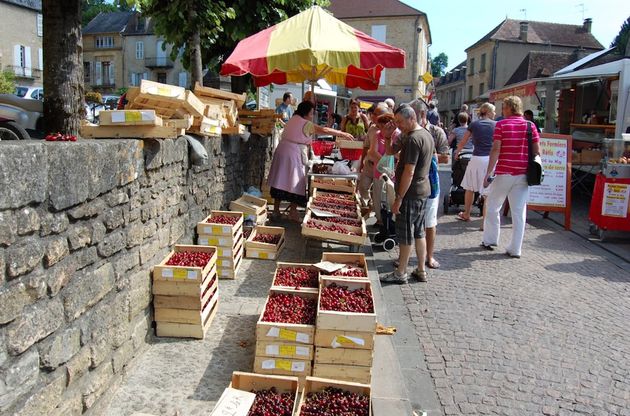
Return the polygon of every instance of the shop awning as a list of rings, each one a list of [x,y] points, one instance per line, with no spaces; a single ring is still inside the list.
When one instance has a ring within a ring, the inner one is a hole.
[[[603,64],[592,67],[565,73],[547,78],[550,81],[558,81],[576,79],[607,77],[615,76],[620,74],[624,67],[626,62],[630,61],[627,57],[616,61]]]
[[[491,90],[489,92],[489,102],[495,102],[501,100],[509,96],[515,95],[521,97],[533,96],[536,95],[537,80],[528,80],[520,83],[515,84],[502,88],[503,89]]]

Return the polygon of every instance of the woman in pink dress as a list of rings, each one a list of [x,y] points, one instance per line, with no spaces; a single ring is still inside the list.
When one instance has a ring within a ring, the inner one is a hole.
[[[289,220],[300,222],[297,206],[305,206],[307,201],[306,194],[306,176],[304,167],[307,161],[303,157],[300,145],[311,145],[312,134],[326,134],[344,138],[348,140],[354,140],[351,134],[329,128],[316,125],[312,122],[314,107],[312,101],[303,101],[298,106],[293,116],[285,125],[281,140],[274,153],[268,179],[271,195],[274,199],[274,216],[278,217],[280,213],[280,204],[283,200],[290,202],[289,213]]]

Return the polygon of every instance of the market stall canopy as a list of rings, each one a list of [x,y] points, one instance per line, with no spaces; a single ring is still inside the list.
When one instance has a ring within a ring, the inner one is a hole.
[[[574,79],[609,77],[618,75],[623,71],[625,66],[630,62],[630,59],[626,58],[615,61],[591,67],[570,72],[566,72],[546,79],[550,81],[558,81]]]
[[[249,73],[253,76],[256,86],[264,86],[271,83],[282,84],[293,82],[314,81],[324,79],[332,84],[342,85],[348,88],[360,88],[366,90],[377,90],[381,74],[383,68],[405,68],[405,51],[378,41],[340,21],[318,6],[313,7],[241,41],[221,68],[221,75],[241,76]]]

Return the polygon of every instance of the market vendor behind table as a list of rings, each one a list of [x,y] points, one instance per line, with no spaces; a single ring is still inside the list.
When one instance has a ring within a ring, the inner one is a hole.
[[[283,131],[281,140],[274,154],[268,180],[271,195],[274,199],[274,215],[278,216],[280,212],[280,203],[284,200],[290,202],[289,218],[295,221],[299,221],[299,216],[297,210],[298,205],[302,206],[306,205],[306,182],[305,165],[308,160],[304,160],[300,146],[311,144],[313,134],[326,134],[336,136],[348,140],[355,140],[351,134],[329,128],[316,125],[312,122],[314,109],[314,104],[310,101],[304,101],[299,104],[294,116],[287,122]]]

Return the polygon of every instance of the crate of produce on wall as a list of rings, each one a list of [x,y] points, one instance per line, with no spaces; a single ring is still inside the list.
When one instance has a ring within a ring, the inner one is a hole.
[[[155,110],[103,110],[99,112],[99,124],[102,126],[108,125],[117,126],[133,126],[138,125],[161,126],[163,125],[162,118],[155,113]]]

